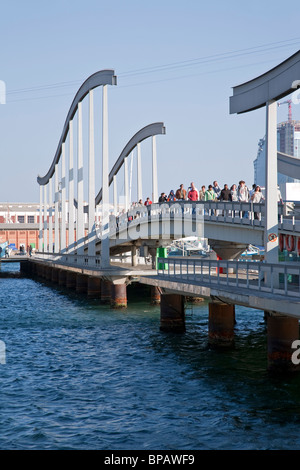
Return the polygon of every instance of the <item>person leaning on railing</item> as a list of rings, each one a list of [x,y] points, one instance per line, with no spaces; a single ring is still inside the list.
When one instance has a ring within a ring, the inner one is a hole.
[[[212,185],[209,185],[207,191],[205,193],[205,201],[215,201],[217,200],[215,191],[213,189]],[[209,210],[208,213],[210,215],[212,215],[212,210]]]
[[[201,190],[199,192],[199,200],[201,201],[205,201],[205,195],[206,191],[205,186],[204,184],[201,188]]]
[[[198,191],[194,184],[195,183],[191,183],[191,188],[188,193],[188,199],[191,201],[197,201],[199,198]]]
[[[185,200],[186,198],[187,192],[184,188],[184,186],[182,183],[179,188],[180,189],[177,189],[175,196],[177,200]]]
[[[239,202],[249,202],[249,191],[247,186],[246,185],[244,180],[242,180],[239,182],[238,191],[238,198]],[[242,213],[242,217],[244,217],[248,218],[248,211],[243,211]]]
[[[224,184],[224,188],[221,190],[220,197],[220,201],[225,202],[229,202],[231,199],[231,193],[230,189],[229,189],[227,184]],[[226,211],[223,210],[222,213],[223,216],[226,215]]]
[[[251,201],[254,203],[260,203],[264,201],[264,197],[259,186],[256,186],[254,192],[251,197]],[[254,219],[259,220],[259,212],[254,212]]]

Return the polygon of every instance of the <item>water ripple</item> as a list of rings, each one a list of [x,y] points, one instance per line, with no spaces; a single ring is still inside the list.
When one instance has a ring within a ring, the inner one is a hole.
[[[300,420],[299,377],[280,381],[269,377],[266,371],[266,333],[262,312],[237,307],[236,316],[237,320],[235,349],[221,353],[207,348],[207,303],[193,305],[187,316],[187,332],[182,335],[171,335],[159,332],[159,308],[150,306],[146,299],[134,302],[124,311],[113,310],[94,301],[30,279],[17,279],[3,278],[0,282],[0,339],[6,343],[6,364],[1,366],[0,449],[191,449],[296,449],[300,444],[297,434]]]

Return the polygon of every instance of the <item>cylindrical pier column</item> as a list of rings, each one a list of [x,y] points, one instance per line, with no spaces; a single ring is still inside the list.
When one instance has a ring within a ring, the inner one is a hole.
[[[160,304],[161,300],[161,292],[159,288],[160,287],[155,286],[151,286],[151,305],[156,305]]]
[[[37,264],[34,262],[30,262],[31,269],[31,273],[32,275],[36,275],[37,273]]]
[[[102,280],[101,281],[101,302],[105,304],[109,304],[111,301],[112,284],[110,281]]]
[[[184,300],[184,296],[177,294],[161,294],[160,311],[161,315],[160,318],[160,330],[168,332],[178,332],[180,333],[185,331],[185,321]]]
[[[36,265],[36,272],[38,277],[42,277],[42,265],[38,263]]]
[[[58,284],[61,285],[66,285],[66,274],[67,274],[65,270],[61,269],[60,268],[58,275]]]
[[[88,280],[87,293],[89,297],[100,297],[101,295],[101,279],[97,277],[88,276]]]
[[[268,370],[278,372],[287,372],[299,370],[299,365],[292,362],[292,355],[295,351],[292,347],[292,343],[299,338],[299,323],[297,318],[289,317],[290,316],[269,314],[267,317],[268,359]]]
[[[234,304],[226,304],[214,302],[209,302],[209,345],[216,347],[229,347],[233,345],[234,341],[235,308]]]
[[[76,273],[71,271],[67,271],[66,276],[66,287],[72,289],[76,289]]]
[[[134,244],[131,248],[131,254],[132,262],[132,266],[137,266],[137,248]]]
[[[56,268],[52,268],[51,279],[52,282],[57,283],[58,283],[58,269]]]
[[[86,293],[87,291],[87,285],[88,279],[86,275],[77,273],[79,274],[76,275],[76,292],[81,293]]]
[[[50,280],[51,282],[52,278],[52,272],[53,268],[48,266],[46,266],[44,267],[44,271],[45,275],[44,276],[46,280]]]
[[[29,261],[21,261],[20,264],[20,272],[23,273],[30,273],[30,266],[28,262]],[[1,261],[0,259],[0,263],[1,265]]]
[[[112,284],[111,293],[111,306],[114,308],[126,308],[127,306],[127,287],[125,283],[121,284]]]

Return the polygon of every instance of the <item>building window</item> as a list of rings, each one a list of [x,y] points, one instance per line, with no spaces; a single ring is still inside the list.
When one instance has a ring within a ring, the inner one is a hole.
[[[28,215],[28,223],[34,223],[34,216],[32,216]]]
[[[26,221],[24,219],[26,218],[23,216],[18,216],[17,219],[19,223],[23,223]]]

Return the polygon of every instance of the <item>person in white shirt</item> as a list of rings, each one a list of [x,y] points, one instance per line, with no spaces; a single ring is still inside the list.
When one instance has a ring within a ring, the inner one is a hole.
[[[255,190],[251,197],[251,201],[254,203],[259,203],[263,202],[265,198],[264,197],[259,186],[256,186]],[[254,219],[259,219],[259,214],[258,212],[254,212]]]
[[[249,200],[249,192],[248,188],[245,183],[246,182],[242,180],[239,182],[238,191],[238,198],[239,202],[248,202]],[[242,214],[242,216],[248,218],[248,211],[243,211]]]

